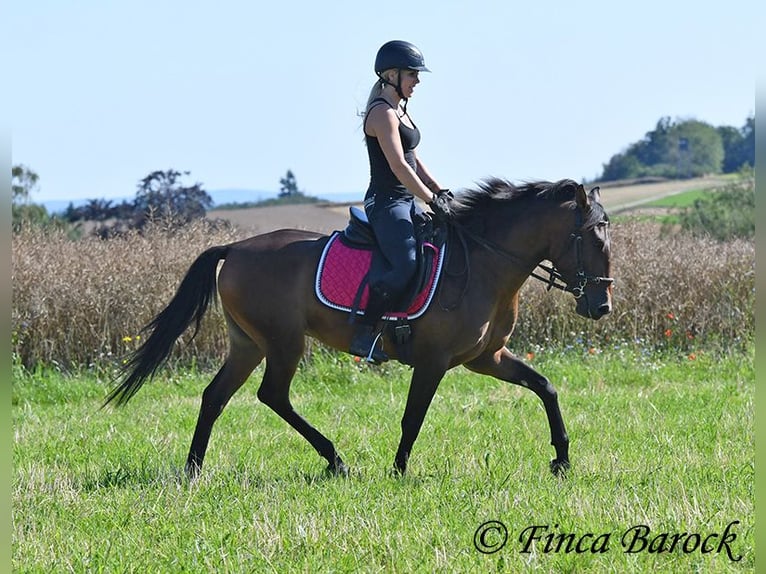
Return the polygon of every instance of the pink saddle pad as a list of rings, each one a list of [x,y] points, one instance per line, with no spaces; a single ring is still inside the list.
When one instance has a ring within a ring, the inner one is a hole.
[[[316,295],[322,303],[334,309],[351,312],[361,283],[370,268],[373,252],[368,249],[353,248],[340,240],[341,232],[335,231],[329,240],[320,258],[315,280]],[[439,249],[427,242],[425,248],[433,253],[435,263],[432,267],[430,276],[425,286],[417,295],[405,313],[391,313],[384,316],[385,319],[394,320],[405,316],[409,319],[414,319],[425,313],[435,293],[443,262],[445,249]],[[368,300],[368,286],[364,285],[357,313],[362,315]]]

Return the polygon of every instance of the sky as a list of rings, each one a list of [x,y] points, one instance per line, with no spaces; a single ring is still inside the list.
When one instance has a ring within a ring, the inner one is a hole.
[[[26,165],[41,177],[32,201],[134,197],[139,180],[154,170],[190,171],[187,183],[200,182],[207,191],[230,188],[278,192],[280,180],[290,168],[303,192],[331,199],[336,194],[364,194],[370,175],[359,115],[375,78],[373,66],[376,50],[389,39],[409,40],[420,48],[432,73],[423,73],[407,109],[423,134],[417,153],[443,188],[461,189],[491,175],[515,181],[596,178],[610,158],[655,128],[659,118],[692,119],[740,128],[755,111],[757,56],[757,25],[766,22],[766,3],[752,1],[702,2],[656,0],[628,3],[586,0],[571,2],[497,0],[397,2],[195,0],[17,0],[4,8],[11,83],[9,106],[12,163]]]

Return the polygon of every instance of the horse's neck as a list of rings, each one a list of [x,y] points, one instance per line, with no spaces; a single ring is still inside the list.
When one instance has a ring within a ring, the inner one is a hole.
[[[492,226],[490,221],[487,227],[491,228],[484,232],[483,236],[495,249],[490,248],[499,265],[516,267],[516,272],[523,271],[528,276],[540,262],[550,257],[550,242],[544,231],[547,227],[544,222],[535,217],[523,218],[516,218],[504,224]]]

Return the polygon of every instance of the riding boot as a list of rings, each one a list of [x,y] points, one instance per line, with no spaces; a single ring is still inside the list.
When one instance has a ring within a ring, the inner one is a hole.
[[[368,363],[378,364],[388,361],[390,357],[382,350],[380,339],[382,333],[375,333],[375,326],[360,322],[357,326],[349,348],[349,353],[353,355],[365,358]]]
[[[369,292],[369,297],[365,314],[358,322],[349,350],[350,354],[365,358],[370,363],[379,364],[389,360],[388,355],[382,350],[382,331],[376,332],[377,323],[386,311],[391,299],[384,289],[372,287]]]

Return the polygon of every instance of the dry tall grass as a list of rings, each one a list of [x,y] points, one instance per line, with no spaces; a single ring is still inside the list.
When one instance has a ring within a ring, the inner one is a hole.
[[[602,346],[610,343],[631,342],[651,347],[691,349],[712,345],[738,345],[751,340],[755,331],[755,245],[753,240],[736,240],[723,243],[682,234],[664,236],[658,223],[624,219],[612,227],[613,275],[615,279],[613,314],[596,322],[585,320],[574,314],[571,297],[546,293],[541,283],[528,281],[524,287],[520,321],[514,336],[523,345],[534,346],[541,343],[576,344]]]
[[[189,265],[197,255],[210,246],[227,243],[241,238],[231,229],[213,229],[207,225],[195,224],[170,233],[157,226],[142,235],[135,233],[104,241],[91,236],[73,242],[62,233],[47,233],[31,229],[14,236],[12,255],[13,304],[12,311],[12,343],[16,359],[29,368],[39,364],[56,364],[66,367],[79,367],[117,360],[140,343],[140,329],[170,300]],[[211,354],[222,355],[226,346],[225,330],[220,312],[215,310],[207,316],[197,337],[189,344],[188,337],[180,347],[180,356],[186,359],[200,358],[209,360]]]
[[[143,236],[137,234],[105,241],[93,238],[71,241],[61,234],[27,230],[13,237],[12,264],[13,299],[12,320],[12,345],[15,358],[28,368],[40,364],[57,364],[67,368],[113,363],[137,346],[141,327],[167,304],[192,260],[207,247],[242,239],[242,234],[230,229],[213,229],[197,224],[171,234],[155,229]],[[546,293],[543,283],[531,280],[523,288],[520,320],[511,345],[518,353],[542,346],[576,345],[601,347],[620,342],[635,342],[652,347],[669,346],[683,348],[749,340],[754,334],[755,248],[752,240],[721,243],[682,236],[661,238],[657,224],[625,220],[612,226],[614,259],[613,274],[616,278],[614,314],[595,323],[575,315],[572,296],[557,292]],[[195,341],[177,345],[175,359],[203,364],[218,363],[226,351],[226,336],[219,308],[210,311]]]

